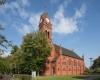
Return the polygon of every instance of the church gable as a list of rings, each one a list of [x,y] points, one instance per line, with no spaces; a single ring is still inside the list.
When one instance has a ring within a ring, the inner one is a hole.
[[[79,56],[74,52],[68,49],[61,47],[62,51],[62,55],[69,56],[74,58],[83,59]],[[59,46],[55,44],[54,43],[55,50],[58,52],[60,50],[60,46]]]

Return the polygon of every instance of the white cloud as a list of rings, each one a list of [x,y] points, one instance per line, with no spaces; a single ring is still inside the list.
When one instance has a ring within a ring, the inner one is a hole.
[[[18,28],[19,32],[23,34],[24,36],[26,33],[30,33],[32,29],[31,28],[29,25],[25,25],[20,28]]]
[[[75,19],[80,18],[84,16],[86,11],[86,5],[84,4],[82,4],[80,8],[81,9],[77,9],[74,16]]]
[[[10,3],[6,3],[2,8],[0,8],[1,13],[0,14],[1,14],[8,17],[8,15],[10,19],[11,18],[11,22],[10,20],[8,21],[12,24],[9,26],[14,26],[17,31],[23,35],[25,35],[27,33],[32,32],[33,29],[33,31],[38,29],[39,19],[39,18],[41,14],[42,13],[37,13],[33,14],[33,13],[27,11],[26,7],[30,4],[28,0],[20,0],[22,1],[17,0],[15,1],[11,1]],[[9,9],[9,13],[8,11]],[[12,16],[12,18],[10,17]],[[14,15],[14,19],[13,17]],[[6,18],[5,16],[4,18]],[[9,14],[6,14],[7,13]]]
[[[29,21],[29,22],[34,29],[35,30],[39,29],[38,28],[40,16],[42,12],[35,14],[33,14],[31,15],[28,21]]]
[[[20,28],[17,27],[17,30],[23,35],[24,35],[31,32],[36,31],[38,29],[39,21],[41,13],[36,13],[38,14],[32,14],[30,15],[27,23],[30,23],[28,24],[22,24]]]
[[[65,17],[64,12],[64,7],[65,6],[61,5],[54,15],[53,20],[52,18],[53,22],[53,32],[55,32],[61,34],[70,34],[75,32],[79,30],[78,22],[79,24],[78,19],[80,19],[84,16],[85,12],[85,5],[82,4],[82,5],[79,10],[78,8],[75,12],[75,14],[71,17]]]
[[[61,5],[66,6],[68,3],[72,1],[73,0],[50,0],[51,4],[57,3],[61,3]]]
[[[24,10],[19,10],[22,12],[20,13],[19,13],[21,18],[23,19],[27,19],[29,17],[29,13],[27,12],[23,9]]]
[[[33,14],[29,12],[25,9],[27,5],[28,6],[30,4],[28,0],[20,0],[22,1],[16,0],[17,1],[13,1],[8,4],[7,2],[3,7],[4,8],[0,8],[1,12],[0,15],[1,13],[4,14],[6,16],[7,14],[10,18],[13,15],[15,16],[13,17],[17,16],[15,17],[21,20],[15,20],[17,19],[13,20],[13,19],[14,18],[10,19],[14,21],[10,21],[13,23],[11,25],[13,26],[14,25],[18,28],[15,28],[21,33],[24,35],[25,34],[38,29],[39,22],[40,16],[42,12],[38,13],[33,13]],[[68,6],[68,3],[72,0],[65,0],[67,1],[63,1],[63,2],[59,7],[59,8],[54,15],[52,19],[53,25],[53,32],[59,33],[62,34],[69,34],[75,32],[79,30],[78,24],[78,20],[76,20],[82,18],[85,13],[85,5],[83,5],[78,9],[76,10],[74,15],[71,17],[65,17],[64,12],[66,6]],[[6,14],[8,10],[11,12],[11,13]],[[16,23],[18,23],[18,25],[14,24]],[[55,0],[56,3],[57,0]],[[24,22],[27,21],[26,23]],[[54,0],[50,0],[52,1]],[[11,15],[9,14],[13,14]]]
[[[25,5],[29,6],[27,5],[29,5],[29,1],[27,0],[22,0],[22,4]]]
[[[8,51],[4,52],[1,56],[2,57],[6,57],[10,55],[10,51]]]

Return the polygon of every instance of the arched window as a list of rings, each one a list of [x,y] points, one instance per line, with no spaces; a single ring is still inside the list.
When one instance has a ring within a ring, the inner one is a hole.
[[[58,70],[59,72],[59,67]]]
[[[48,39],[50,38],[50,32],[49,32],[46,30],[45,32]]]
[[[48,33],[46,29],[45,33],[48,38]]]

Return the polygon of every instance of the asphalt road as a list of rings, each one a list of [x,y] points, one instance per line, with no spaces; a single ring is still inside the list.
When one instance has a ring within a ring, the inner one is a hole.
[[[89,75],[88,77],[83,80],[100,80],[100,75]]]

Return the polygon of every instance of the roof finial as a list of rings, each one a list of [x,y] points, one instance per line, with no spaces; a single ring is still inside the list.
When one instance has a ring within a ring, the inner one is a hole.
[[[84,61],[84,55],[83,53],[82,58]]]

